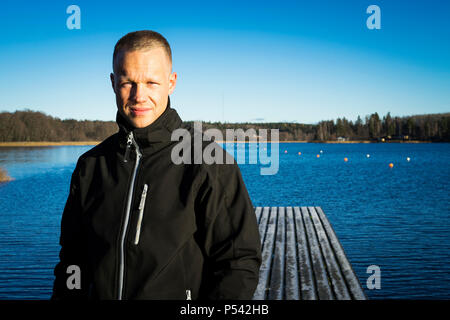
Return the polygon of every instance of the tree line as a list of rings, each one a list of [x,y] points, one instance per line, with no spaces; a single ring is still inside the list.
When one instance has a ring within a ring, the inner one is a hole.
[[[26,141],[48,141],[52,142],[67,141],[101,141],[117,131],[117,123],[110,121],[95,121],[85,120],[81,121],[72,119],[62,120],[58,118],[52,117],[41,112],[27,110],[22,111],[17,111],[13,113],[6,112],[0,113],[0,141],[5,142]]]
[[[222,131],[224,137],[226,137],[226,129],[241,129],[245,130],[253,128],[258,132],[259,129],[279,129],[279,141],[333,141],[337,140],[356,141],[368,140],[373,141],[400,141],[411,140],[441,142],[450,142],[450,113],[393,117],[388,113],[381,118],[377,112],[362,119],[359,115],[355,122],[342,117],[335,120],[321,121],[317,124],[281,123],[236,123],[202,122],[203,129],[216,128]],[[117,124],[113,121],[106,121],[76,120],[72,119],[62,120],[36,111],[25,110],[13,112],[0,112],[0,142],[33,141],[48,141],[52,142],[65,141],[101,141],[118,131]],[[192,120],[186,122],[192,124]]]
[[[227,123],[211,122],[203,123],[203,129],[216,128],[220,129],[225,137],[226,129],[241,128],[245,130],[252,128],[256,130],[261,129],[279,129],[279,141],[313,141],[317,142],[324,141],[416,141],[450,142],[450,113],[408,116],[402,117],[392,117],[389,112],[381,119],[377,112],[367,116],[363,120],[359,115],[355,122],[346,119],[345,117],[334,120],[322,121],[316,124],[282,123]]]

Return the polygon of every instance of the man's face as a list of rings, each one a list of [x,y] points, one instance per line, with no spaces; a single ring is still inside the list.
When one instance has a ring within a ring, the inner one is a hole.
[[[132,51],[122,51],[118,53],[114,62],[114,73],[111,73],[111,80],[114,91],[116,95],[116,103],[119,111],[135,128],[142,128],[147,126],[154,122],[164,111],[167,105],[168,97],[175,89],[177,74],[171,72],[171,62],[165,50],[161,47],[154,47],[154,48]]]

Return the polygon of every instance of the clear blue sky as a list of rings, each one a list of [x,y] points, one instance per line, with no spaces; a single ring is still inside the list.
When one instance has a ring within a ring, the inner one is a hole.
[[[253,121],[292,121],[310,123],[344,117],[354,120],[374,112],[384,115],[389,111],[395,116],[429,113],[450,112],[450,1],[280,1],[119,1],[1,1],[0,10],[0,112],[28,108],[61,118],[115,120],[116,106],[109,78],[113,47],[118,39],[129,31],[151,29],[162,33],[169,41],[173,49],[174,69],[178,74],[177,88],[171,98],[173,106],[184,120],[222,121],[234,122]],[[66,26],[66,8],[73,3],[81,8],[81,30],[69,30]],[[373,3],[381,8],[381,30],[368,30],[366,8]]]

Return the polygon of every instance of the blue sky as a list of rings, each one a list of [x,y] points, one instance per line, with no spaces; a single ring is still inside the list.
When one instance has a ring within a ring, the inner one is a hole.
[[[109,78],[113,47],[119,38],[128,32],[143,29],[151,29],[162,33],[171,44],[173,53],[173,68],[178,74],[177,88],[170,98],[183,120],[242,122],[251,121],[313,123],[344,117],[352,120],[376,112],[384,116],[389,110],[393,116],[430,113],[450,112],[450,1],[322,1],[168,1],[72,1],[2,1],[0,13],[0,111],[13,111],[26,108],[41,111],[60,118],[115,120],[116,106]],[[81,8],[81,30],[69,30],[66,26],[66,8],[73,3]],[[381,8],[381,30],[368,30],[366,8],[373,3]]]

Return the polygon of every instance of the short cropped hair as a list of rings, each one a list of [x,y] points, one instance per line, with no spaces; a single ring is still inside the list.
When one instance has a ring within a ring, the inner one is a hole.
[[[143,49],[149,49],[157,47],[162,47],[166,52],[168,56],[171,63],[172,63],[172,55],[170,46],[167,40],[159,33],[154,31],[148,30],[137,31],[131,32],[122,37],[116,44],[114,48],[113,59],[113,71],[114,69],[114,63],[117,56],[121,51],[131,51]]]

